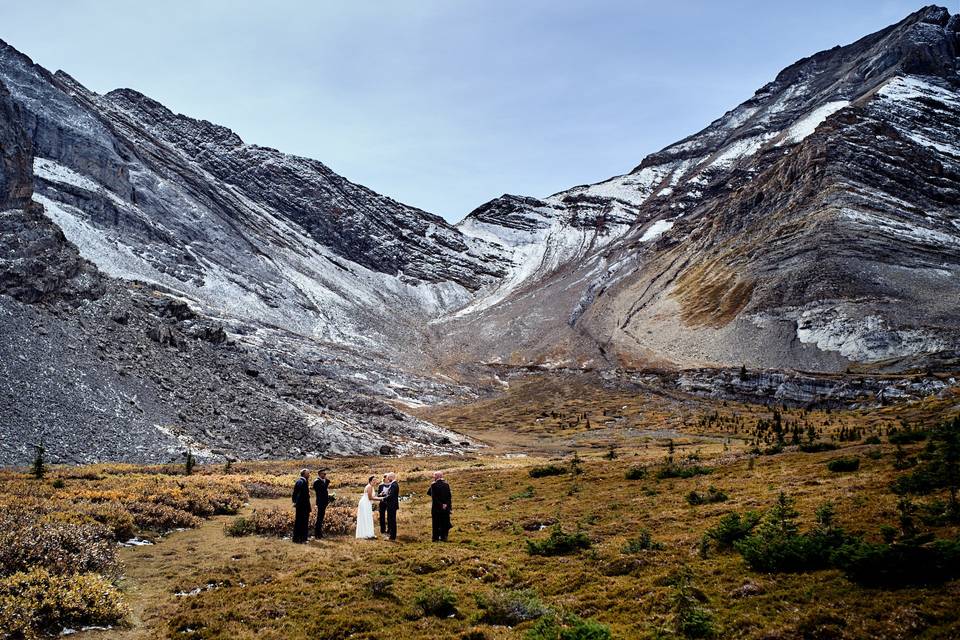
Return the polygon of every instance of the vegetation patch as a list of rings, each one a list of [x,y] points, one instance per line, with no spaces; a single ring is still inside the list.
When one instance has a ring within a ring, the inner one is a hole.
[[[700,493],[694,490],[690,491],[686,497],[688,504],[695,506],[706,504],[710,504],[727,501],[729,497],[725,492],[711,485],[706,492]]]
[[[659,479],[682,478],[689,478],[701,475],[706,475],[713,472],[712,468],[696,465],[680,465],[669,463],[657,471],[656,477]]]
[[[540,618],[551,613],[549,607],[542,603],[535,592],[529,589],[522,590],[496,590],[476,595],[476,603],[480,613],[476,621],[488,624],[507,626],[514,626],[520,623]]]
[[[836,443],[821,441],[803,443],[799,445],[799,451],[806,453],[817,453],[837,450],[839,447]]]
[[[414,599],[415,606],[426,616],[430,616],[442,618],[451,617],[457,615],[457,597],[452,591],[445,587],[441,586],[422,587],[417,593]]]
[[[239,537],[250,535],[285,537],[292,534],[295,517],[294,511],[289,508],[273,507],[255,510],[251,515],[238,517],[224,527],[225,533],[230,536]],[[352,508],[342,507],[328,507],[325,513],[324,524],[324,535],[345,535],[355,530],[355,513]],[[309,527],[312,532],[316,519],[316,511],[310,513]]]
[[[569,555],[591,547],[591,541],[585,533],[579,531],[571,534],[565,533],[558,523],[551,530],[549,537],[543,540],[526,540],[528,553],[532,555],[547,556]]]
[[[116,625],[124,621],[128,612],[120,593],[108,580],[96,574],[88,573],[69,575],[59,575],[39,567],[26,572],[20,572],[0,578],[0,628],[5,637],[32,639],[58,633],[65,628]]]
[[[529,476],[532,478],[539,478],[553,476],[564,475],[568,470],[558,465],[551,464],[549,465],[545,465],[532,467],[529,471]]]
[[[844,457],[831,460],[827,463],[827,468],[833,472],[853,472],[859,470],[860,466],[860,458],[853,456],[848,457]]]
[[[650,531],[646,529],[641,529],[636,537],[630,539],[621,549],[621,553],[628,555],[640,553],[646,551],[653,551],[663,549],[663,544],[653,540]]]
[[[526,640],[611,640],[612,636],[609,627],[593,619],[583,619],[575,615],[570,614],[566,615],[552,615],[541,618],[533,628],[524,636]]]
[[[647,471],[646,467],[639,466],[635,466],[628,469],[624,477],[628,480],[640,480],[646,478],[647,475]]]

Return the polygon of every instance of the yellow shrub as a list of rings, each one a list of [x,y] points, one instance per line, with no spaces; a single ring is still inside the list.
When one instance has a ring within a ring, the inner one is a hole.
[[[42,566],[55,574],[81,573],[93,571],[111,573],[117,569],[115,545],[112,532],[98,523],[87,522],[75,523],[14,509],[0,511],[0,575],[6,575]]]
[[[55,575],[40,567],[27,572],[17,573],[5,578],[0,578],[0,629],[10,637],[40,638],[49,633],[55,633],[66,627],[80,627],[90,625],[114,625],[122,622],[128,613],[119,591],[107,580],[95,574]]]
[[[226,534],[234,536],[258,535],[284,537],[291,535],[293,530],[295,515],[293,508],[285,508],[272,507],[256,510],[249,516],[238,518],[225,527]],[[324,534],[329,535],[344,535],[355,531],[356,517],[356,509],[349,507],[330,507],[325,511],[324,526]],[[313,511],[310,516],[309,525],[310,531],[313,531],[317,513]]]

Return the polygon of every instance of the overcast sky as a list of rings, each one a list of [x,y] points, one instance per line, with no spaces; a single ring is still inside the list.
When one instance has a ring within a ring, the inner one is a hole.
[[[179,112],[229,126],[247,141],[319,159],[347,178],[454,221],[502,192],[539,196],[629,171],[646,155],[696,131],[743,100],[793,61],[834,45],[845,44],[903,18],[925,3],[893,0],[461,0],[243,1],[239,0],[34,0],[0,3],[0,37],[52,71],[61,68],[98,93],[122,86],[137,89]],[[960,0],[948,0],[951,13],[960,10]]]

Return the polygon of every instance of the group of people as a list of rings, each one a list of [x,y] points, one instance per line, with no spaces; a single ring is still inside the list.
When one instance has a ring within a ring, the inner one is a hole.
[[[356,539],[376,539],[373,505],[377,504],[380,534],[393,541],[397,539],[397,513],[400,501],[400,488],[396,472],[384,474],[380,483],[374,487],[376,476],[370,475],[359,500],[356,515]],[[452,495],[450,487],[443,477],[443,473],[438,471],[433,474],[433,480],[426,493],[431,497],[432,541],[445,542],[451,529]],[[293,543],[306,543],[309,536],[309,519],[312,510],[310,492],[310,471],[303,468],[294,486],[292,497],[295,514]],[[329,482],[326,469],[320,469],[312,486],[316,497],[316,519],[314,533],[315,538],[322,539],[326,509],[330,501]]]

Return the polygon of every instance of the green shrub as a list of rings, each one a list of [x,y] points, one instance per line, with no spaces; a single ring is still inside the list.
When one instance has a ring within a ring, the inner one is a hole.
[[[532,555],[548,556],[567,555],[590,548],[591,542],[587,535],[581,532],[570,534],[564,532],[558,523],[551,530],[549,537],[541,541],[530,540],[526,541],[528,553]]]
[[[529,470],[529,476],[532,478],[538,478],[552,476],[562,475],[566,473],[566,470],[561,466],[550,464],[551,465],[535,466]]]
[[[852,456],[830,460],[827,464],[828,469],[833,472],[850,472],[857,471],[860,466],[860,458]]]
[[[424,615],[444,618],[456,615],[457,611],[456,607],[457,599],[456,595],[446,587],[438,586],[436,587],[425,587],[420,589],[417,593],[414,600],[415,606],[421,610]]]
[[[750,535],[759,523],[761,518],[759,513],[752,511],[748,511],[742,517],[739,513],[733,512],[726,515],[716,525],[705,532],[702,543],[704,550],[711,544],[722,550],[733,548],[734,544]]]
[[[639,553],[645,551],[659,550],[663,548],[663,544],[653,540],[650,532],[646,529],[642,529],[638,532],[638,536],[629,540],[621,549],[621,553],[628,555]]]
[[[868,437],[864,440],[864,444],[873,445],[881,445],[881,440],[878,435],[873,435]]]
[[[611,640],[612,636],[608,627],[592,619],[582,619],[574,615],[559,616],[553,615],[541,618],[533,628],[529,630],[525,636],[525,640]]]
[[[843,570],[849,579],[864,586],[893,588],[939,584],[960,577],[960,539],[932,541],[914,538],[900,542],[872,543],[861,540],[853,540],[837,549],[832,556],[833,564]]]
[[[77,628],[96,625],[102,626],[119,624],[128,614],[120,593],[107,579],[95,574],[55,575],[42,568],[34,568],[28,572],[20,572],[0,579],[0,628],[5,637],[16,638],[37,638],[56,633],[66,627]]]
[[[656,475],[658,479],[681,478],[688,478],[712,473],[713,469],[708,467],[704,467],[695,465],[685,466],[670,463],[659,469]]]
[[[728,500],[728,495],[723,491],[710,486],[706,493],[701,494],[695,491],[690,491],[686,498],[687,502],[691,505],[695,506],[699,505],[716,503]]]
[[[888,442],[891,444],[911,444],[923,441],[927,439],[928,435],[927,431],[916,429],[905,429],[901,430],[894,428],[888,434]]]
[[[630,467],[626,473],[625,476],[627,480],[639,480],[645,478],[647,474],[647,468],[640,466]]]
[[[541,602],[534,591],[526,589],[524,590],[498,590],[476,596],[476,603],[481,612],[478,618],[479,622],[496,625],[514,626],[523,622],[540,618],[550,613],[550,609]]]
[[[836,444],[829,442],[813,442],[799,445],[799,451],[807,453],[816,453],[836,450],[839,448]]]
[[[801,572],[831,567],[833,551],[849,542],[849,537],[840,529],[833,525],[833,507],[829,502],[817,510],[817,525],[810,532],[800,533],[796,521],[797,513],[793,508],[793,501],[781,492],[776,504],[768,511],[752,534],[736,542],[734,546],[752,569],[765,572]]]

